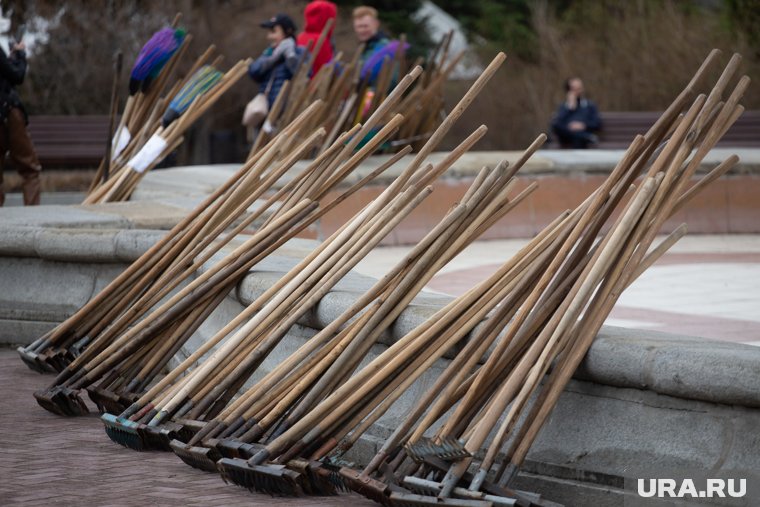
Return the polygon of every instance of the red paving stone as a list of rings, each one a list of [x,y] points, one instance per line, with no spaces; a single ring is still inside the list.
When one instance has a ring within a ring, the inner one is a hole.
[[[760,336],[760,323],[736,318],[722,318],[714,316],[687,314],[652,308],[633,308],[618,304],[612,310],[610,318],[642,323],[643,328],[663,332],[700,337],[724,341],[746,342]],[[442,273],[436,276],[428,283],[427,288],[454,296],[462,295],[478,283],[494,273],[502,265],[498,264],[486,264],[478,266]],[[755,264],[760,263],[760,253],[668,253],[658,260],[657,266],[697,263],[740,263]],[[652,322],[657,327],[651,327]]]
[[[343,506],[367,507],[378,505],[358,495],[343,495],[335,497],[275,498],[225,484],[219,475],[202,472],[186,465],[171,453],[157,452],[139,453],[114,444],[108,439],[96,414],[78,418],[63,418],[49,413],[39,407],[32,396],[33,391],[45,387],[54,377],[31,372],[20,360],[14,350],[0,347],[0,465],[0,506],[104,506],[123,507],[169,506]]]
[[[688,315],[680,313],[649,309],[634,308],[617,305],[610,314],[611,318],[629,321],[654,322],[658,325],[650,329],[660,332],[707,338],[715,340],[734,342],[746,342],[753,337],[760,337],[760,323],[734,318],[723,318],[712,316]]]

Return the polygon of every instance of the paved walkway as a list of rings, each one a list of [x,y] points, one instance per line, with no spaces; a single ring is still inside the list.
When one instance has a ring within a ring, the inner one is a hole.
[[[56,205],[81,204],[86,195],[84,192],[42,192],[41,197],[41,205]],[[5,206],[14,207],[23,206],[23,198],[21,193],[8,193],[6,196]]]
[[[224,483],[219,475],[202,472],[186,465],[171,453],[157,452],[139,453],[112,443],[103,430],[103,426],[96,415],[78,418],[64,418],[48,413],[37,405],[32,395],[33,391],[45,386],[53,377],[32,372],[20,361],[15,350],[1,348],[0,353],[0,476],[0,506],[88,506],[107,507],[186,506],[346,506],[369,507],[377,504],[357,495],[343,495],[335,497],[275,498],[260,494],[253,494],[244,489]]]
[[[687,235],[624,292],[607,321],[609,325],[638,329],[645,329],[760,345],[760,235]],[[461,294],[491,274],[506,260],[525,244],[526,240],[477,241],[440,271],[429,283],[428,289],[453,295]],[[358,266],[357,270],[377,277],[388,269],[409,250],[404,247],[377,248]]]

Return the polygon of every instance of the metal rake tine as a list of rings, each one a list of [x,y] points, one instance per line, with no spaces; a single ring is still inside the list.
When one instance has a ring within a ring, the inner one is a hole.
[[[436,496],[425,495],[421,495],[399,491],[393,491],[390,496],[390,500],[389,504],[394,507],[413,507],[436,506],[467,507],[493,507],[493,503],[486,500],[451,498],[440,498]]]
[[[443,459],[452,460],[465,458],[472,455],[467,451],[459,440],[452,438],[442,438],[439,444],[427,439],[412,443],[408,442],[405,445],[405,449],[409,455],[413,459],[418,462],[423,462],[427,456],[434,456]]]
[[[239,459],[222,458],[217,462],[217,466],[225,482],[232,483],[246,488],[253,491],[263,492],[273,495],[302,496],[304,492],[299,482],[304,481],[300,474],[281,465],[270,464],[260,465],[250,465],[247,461]]]
[[[180,459],[191,467],[210,472],[217,472],[216,462],[222,457],[217,449],[211,448],[191,446],[175,439],[171,441],[170,446],[172,450]]]

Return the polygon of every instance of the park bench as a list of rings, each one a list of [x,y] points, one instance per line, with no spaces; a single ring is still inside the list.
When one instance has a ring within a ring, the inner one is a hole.
[[[109,117],[105,115],[90,115],[76,116],[32,115],[29,119],[29,132],[41,163],[44,168],[80,168],[97,167],[104,155],[108,137]]]
[[[660,112],[612,112],[600,112],[603,127],[599,134],[599,142],[596,147],[602,149],[626,149],[636,134],[644,134],[660,116]],[[760,147],[760,110],[750,110],[744,112],[717,145],[721,147]]]

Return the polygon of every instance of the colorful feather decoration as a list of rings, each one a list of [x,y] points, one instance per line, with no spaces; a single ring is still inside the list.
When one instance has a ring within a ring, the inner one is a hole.
[[[153,80],[181,45],[187,32],[183,29],[164,28],[155,33],[140,51],[131,72],[129,88],[132,96],[139,90],[147,92]]]
[[[199,96],[207,92],[215,86],[222,78],[222,73],[209,65],[205,65],[198,69],[195,73],[181,89],[172,100],[163,117],[162,124],[165,127],[184,113],[193,101]]]

